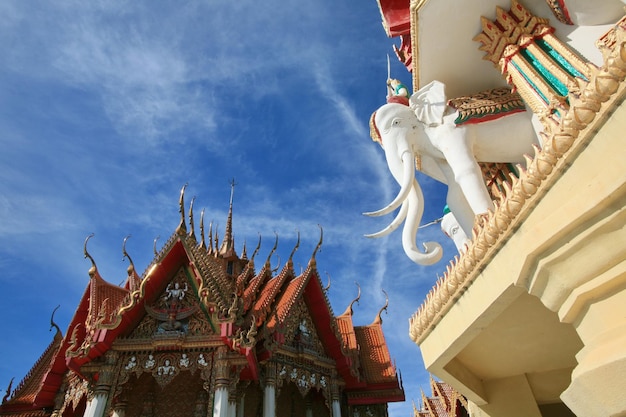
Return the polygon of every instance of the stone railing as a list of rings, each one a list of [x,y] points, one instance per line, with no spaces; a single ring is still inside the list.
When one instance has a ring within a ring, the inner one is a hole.
[[[579,95],[570,94],[570,110],[564,115],[559,124],[543,135],[543,149],[536,147],[534,158],[527,157],[526,169],[522,169],[519,178],[511,177],[511,185],[506,187],[505,192],[495,204],[495,210],[480,219],[480,225],[473,230],[472,242],[463,254],[454,258],[447,267],[445,273],[428,293],[424,302],[410,319],[409,334],[414,343],[420,344],[501,248],[523,220],[527,217],[536,203],[549,189],[572,158],[583,150],[594,135],[594,131],[604,123],[611,110],[622,101],[626,91],[623,82],[626,77],[626,23],[621,20],[611,33],[611,44],[603,45],[604,65],[600,68],[595,68],[588,83],[581,86]]]

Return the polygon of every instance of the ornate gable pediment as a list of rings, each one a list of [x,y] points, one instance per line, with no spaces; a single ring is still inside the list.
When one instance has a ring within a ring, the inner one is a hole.
[[[284,324],[285,345],[299,352],[305,352],[326,357],[326,353],[323,345],[316,331],[314,320],[304,302],[299,302],[294,304],[293,308]]]
[[[185,267],[181,266],[157,297],[151,302],[144,303],[145,314],[139,323],[129,335],[127,339],[152,339],[181,338],[189,336],[198,336],[215,334],[215,330],[212,322],[201,302],[196,288]]]

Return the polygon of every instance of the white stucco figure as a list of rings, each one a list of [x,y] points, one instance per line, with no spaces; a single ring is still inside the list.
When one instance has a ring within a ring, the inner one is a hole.
[[[406,219],[402,236],[403,248],[408,257],[418,264],[431,265],[442,258],[442,248],[437,242],[426,242],[424,252],[418,249],[415,240],[424,207],[424,200],[421,189],[415,178],[415,162],[417,156],[421,161],[421,171],[430,176],[448,185],[447,204],[467,236],[470,236],[476,215],[482,214],[493,208],[493,203],[486,188],[478,162],[523,163],[523,154],[533,154],[532,143],[539,143],[531,121],[532,112],[516,113],[483,123],[456,125],[457,111],[448,106],[443,83],[434,81],[412,95],[409,106],[397,103],[388,103],[379,108],[372,117],[371,123],[372,133],[384,149],[388,167],[401,188],[395,199],[383,209],[365,214],[371,216],[386,215],[401,206],[399,213],[389,226],[379,232],[366,236],[377,237],[386,235],[395,229]]]
[[[470,240],[467,236],[464,231],[460,226],[454,215],[447,206],[444,209],[444,213],[443,217],[441,221],[441,229],[445,235],[452,239],[457,249],[460,253],[464,252],[467,244],[469,244]]]

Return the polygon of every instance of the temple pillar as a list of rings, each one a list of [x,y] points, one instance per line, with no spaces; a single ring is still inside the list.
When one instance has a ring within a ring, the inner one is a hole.
[[[127,404],[125,401],[117,401],[113,407],[112,413],[111,417],[125,417],[126,408]]]
[[[270,362],[266,368],[267,374],[266,374],[264,391],[263,406],[263,417],[276,417],[276,403],[275,405],[276,397],[276,365]]]
[[[236,417],[244,417],[244,409],[245,399],[245,395],[242,395],[239,399],[238,401],[236,413]]]
[[[104,417],[105,408],[107,404],[108,396],[112,382],[115,370],[115,365],[118,357],[117,353],[113,351],[110,351],[105,354],[104,363],[97,372],[98,377],[92,398],[88,401],[83,417]]]
[[[337,383],[334,377],[331,386],[331,399],[332,417],[341,417],[341,406],[340,401],[339,388]]]
[[[235,388],[233,387],[232,386],[229,392],[228,403],[228,414],[227,412],[228,417],[237,417],[237,400],[236,395],[237,393]]]
[[[214,369],[216,377],[215,380],[215,387],[213,411],[213,417],[229,417],[229,386],[230,380],[229,376],[228,362],[226,358],[226,350],[224,347],[220,347],[217,353],[217,357],[214,363]]]
[[[305,417],[313,417],[313,415],[312,402],[310,398],[307,398],[306,405],[305,413]]]

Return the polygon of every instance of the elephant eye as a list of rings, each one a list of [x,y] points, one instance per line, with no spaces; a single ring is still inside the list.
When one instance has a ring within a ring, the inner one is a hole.
[[[401,124],[401,119],[400,119],[397,118],[392,120],[392,126],[397,126]]]

